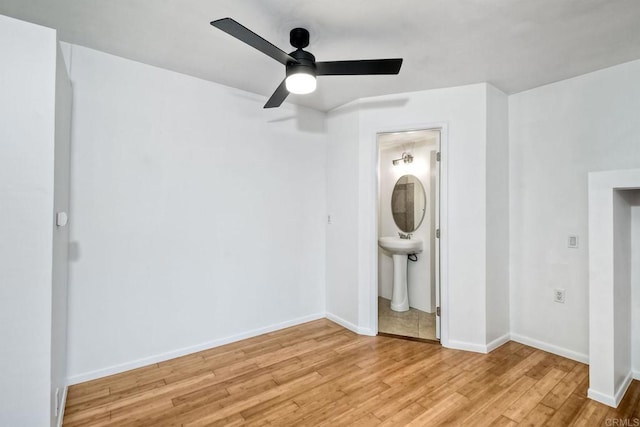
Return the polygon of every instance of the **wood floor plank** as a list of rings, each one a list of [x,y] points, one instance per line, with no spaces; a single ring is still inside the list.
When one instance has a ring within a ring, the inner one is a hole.
[[[111,418],[110,412],[106,407],[101,407],[97,410],[80,412],[75,414],[67,414],[65,411],[63,425],[66,427],[97,426],[106,421],[110,422]]]
[[[335,402],[346,398],[346,394],[338,389],[334,388],[330,388],[314,394],[315,399],[307,401],[303,404],[299,404],[298,408],[291,412],[278,418],[277,420],[273,420],[270,424],[285,426],[298,425],[302,422],[300,421],[308,418],[322,408],[326,407]],[[251,420],[262,419],[261,412],[252,411],[247,419]],[[297,399],[293,401],[297,404]]]
[[[576,418],[571,425],[578,427],[586,427],[600,425],[604,419],[609,408],[592,400],[588,400],[582,407]]]
[[[220,410],[210,413],[204,414],[196,420],[184,425],[188,427],[206,426],[212,422],[225,418],[266,401],[270,401],[275,397],[280,396],[287,390],[296,391],[303,387],[309,387],[313,385],[315,381],[319,381],[322,377],[316,373],[312,373],[282,385],[275,386],[257,394],[250,394],[241,399],[235,399],[228,406],[221,402],[223,406]]]
[[[502,416],[499,417],[499,418],[493,421],[492,427],[511,427],[516,426],[519,424],[514,421],[506,417]]]
[[[552,389],[568,374],[564,371],[556,368],[552,368],[528,391],[511,405],[503,414],[505,416],[513,420],[520,422],[527,416],[529,412],[535,408],[538,404],[546,395]]]
[[[454,392],[449,398],[439,403],[439,404],[428,407],[422,414],[408,423],[406,424],[409,426],[419,426],[438,425],[452,413],[457,411],[461,411],[464,406],[468,404],[469,400],[466,396]]]
[[[429,386],[424,378],[416,376],[414,383],[403,383],[401,387],[393,387],[371,400],[368,410],[377,418],[381,420],[386,421],[394,417],[401,412],[405,412],[407,408],[411,406],[417,409],[417,405],[421,407],[417,402],[420,397],[425,393]]]
[[[95,407],[99,407],[106,404],[119,401],[131,396],[139,395],[149,390],[163,388],[167,383],[163,380],[156,380],[158,381],[148,384],[132,385],[128,388],[123,390],[112,391],[108,394],[100,397],[95,397],[91,400],[84,400],[79,403],[72,399],[73,405],[68,405],[64,413],[70,415],[80,412],[83,412]]]
[[[293,413],[300,408],[296,403],[290,400],[285,400],[268,408],[252,417],[243,415],[245,413],[241,413],[245,421],[245,425],[249,426],[272,425],[288,415]]]
[[[522,426],[542,426],[552,417],[555,412],[554,409],[544,405],[539,402],[526,416],[522,421],[518,424]]]
[[[588,366],[583,364],[578,364],[543,398],[542,403],[547,406],[556,409],[560,408],[571,394],[575,391],[579,384],[586,378],[588,378]]]
[[[562,405],[556,411],[546,424],[547,425],[555,427],[564,427],[569,425],[576,420],[576,417],[587,400],[586,396],[582,396],[578,394],[572,393]]]
[[[168,426],[395,426],[414,425],[533,426],[604,425],[609,420],[621,420],[631,426],[640,414],[640,383],[634,380],[617,410],[587,399],[588,367],[580,363],[514,342],[508,342],[488,355],[447,349],[437,345],[390,338],[361,336],[323,319],[81,384],[69,387],[63,425],[88,427],[109,426],[127,427]]]
[[[379,425],[386,427],[390,427],[406,425],[413,420],[426,411],[424,407],[416,403],[411,403],[403,409],[397,412],[392,416],[388,418],[383,422]]]
[[[478,410],[472,412],[463,422],[462,424],[478,426],[489,426],[493,424],[511,404],[517,400],[535,384],[535,380],[527,376],[523,376],[517,380],[510,386],[504,390],[496,394],[495,397]]]
[[[90,386],[84,387],[85,384],[89,385],[91,383],[86,383],[81,387],[72,386],[68,388],[67,400],[79,404],[109,395],[110,393],[109,384],[102,384],[98,386],[92,387]]]
[[[376,417],[368,412],[363,412],[359,410],[363,404],[389,388],[386,384],[380,382],[373,385],[369,385],[353,391],[345,396],[343,399],[337,400],[315,411],[305,418],[306,422],[310,425],[333,426],[349,426],[356,423],[359,420],[364,417],[379,423]]]

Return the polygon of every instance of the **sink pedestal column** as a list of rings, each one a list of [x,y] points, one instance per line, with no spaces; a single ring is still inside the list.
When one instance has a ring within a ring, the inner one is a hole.
[[[409,311],[407,278],[407,254],[393,254],[394,274],[393,281],[392,298],[390,306],[391,310],[399,312]]]

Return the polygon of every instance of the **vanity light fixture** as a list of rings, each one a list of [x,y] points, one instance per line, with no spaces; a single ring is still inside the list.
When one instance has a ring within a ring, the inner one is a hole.
[[[401,158],[392,160],[392,164],[395,166],[399,165],[401,163],[399,162],[404,162],[405,164],[412,163],[413,161],[413,157],[411,154],[404,152]]]

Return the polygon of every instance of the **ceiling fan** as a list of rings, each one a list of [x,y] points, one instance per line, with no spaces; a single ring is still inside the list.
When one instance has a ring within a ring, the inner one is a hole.
[[[264,106],[264,108],[270,108],[279,107],[290,93],[305,94],[313,92],[316,88],[316,77],[332,75],[383,75],[398,74],[402,64],[403,58],[316,62],[314,55],[304,50],[309,44],[309,32],[303,28],[293,28],[290,33],[290,44],[297,49],[288,54],[266,40],[240,24],[231,18],[225,18],[211,21],[211,25],[223,31],[269,56],[286,66],[286,76]]]

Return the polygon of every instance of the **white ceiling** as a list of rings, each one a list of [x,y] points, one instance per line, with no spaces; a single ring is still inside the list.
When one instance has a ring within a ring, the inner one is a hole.
[[[437,145],[440,134],[440,130],[417,130],[415,131],[408,131],[398,132],[382,133],[378,134],[377,138],[378,146],[381,151],[388,150],[397,150],[399,146],[404,151],[410,151],[413,147],[416,144]]]
[[[320,78],[315,94],[290,96],[288,101],[322,110],[327,110],[360,97],[461,85],[488,81],[509,94],[640,58],[640,0],[292,0],[0,0],[0,13],[58,29],[61,40],[264,95],[266,100],[284,77],[284,66],[208,24],[213,19],[231,17],[287,52],[292,51],[287,34],[292,27],[303,26],[311,32],[310,51],[321,61],[331,60],[403,57],[404,62],[399,76],[329,76]]]

